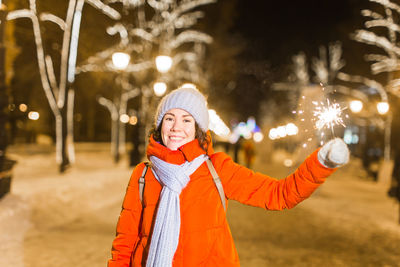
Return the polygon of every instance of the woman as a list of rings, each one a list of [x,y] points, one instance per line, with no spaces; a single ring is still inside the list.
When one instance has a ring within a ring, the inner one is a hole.
[[[139,179],[146,167],[145,163],[138,164],[132,173],[117,226],[117,235],[113,243],[112,258],[108,263],[109,267],[126,266],[239,266],[239,260],[225,215],[224,203],[221,199],[209,169],[205,161],[209,158],[220,178],[225,195],[223,200],[232,199],[248,205],[260,207],[270,210],[279,210],[291,208],[309,196],[337,167],[347,163],[349,156],[347,147],[340,138],[332,140],[310,155],[296,171],[284,179],[278,180],[251,170],[237,164],[225,153],[214,153],[208,132],[208,112],[206,99],[199,91],[189,88],[179,88],[164,97],[159,104],[155,119],[155,128],[150,137],[147,153],[151,166],[145,175],[145,183],[142,201],[140,198]]]

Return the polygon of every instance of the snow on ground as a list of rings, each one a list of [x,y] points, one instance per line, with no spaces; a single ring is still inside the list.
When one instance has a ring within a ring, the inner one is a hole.
[[[131,171],[124,159],[119,165],[112,164],[108,144],[77,144],[77,164],[63,175],[58,175],[53,149],[49,147],[31,146],[10,147],[8,155],[18,161],[14,171],[14,178],[12,182],[12,193],[0,200],[0,266],[53,267],[105,266],[108,259],[122,200]],[[398,219],[398,204],[386,196],[386,188],[367,179],[358,159],[352,159],[350,164],[336,172],[313,196],[292,210],[279,212],[267,212],[261,209],[245,206],[232,201],[229,204],[228,217],[241,261],[241,267],[272,266],[400,266],[400,227],[397,223]],[[270,148],[259,145],[254,169],[278,178],[282,178],[293,170],[273,161]]]
[[[392,199],[387,197],[387,185],[377,183],[372,181],[362,167],[360,160],[356,158],[352,158],[349,164],[339,169],[309,198],[291,210],[276,212],[265,212],[259,209],[248,207],[232,202],[229,208],[228,217],[241,261],[241,265],[247,267],[270,266],[394,266],[400,267],[400,243],[399,204]],[[292,156],[279,151],[280,156],[276,155],[271,156],[271,151],[265,147],[259,146],[254,169],[281,179],[294,170],[295,166],[286,169],[283,165],[283,160]],[[271,164],[260,164],[269,159]]]
[[[30,221],[30,211],[27,203],[14,194],[7,194],[0,202],[0,249],[0,266],[24,266],[24,260],[22,252],[24,249],[23,245],[26,232],[31,226]]]
[[[96,215],[102,209],[115,205],[114,213],[105,215],[110,219],[114,229],[109,231],[108,247],[104,253],[103,263],[108,257],[123,196],[131,171],[127,166],[126,160],[117,165],[112,163],[109,153],[109,144],[83,144],[77,146],[76,165],[61,176],[58,172],[54,153],[50,147],[22,146],[9,148],[8,156],[19,161],[14,169],[12,184],[12,192],[0,201],[0,227],[1,231],[0,240],[1,248],[0,266],[72,266],[69,259],[63,259],[63,250],[71,250],[68,244],[60,245],[70,237],[72,232],[79,233],[79,228],[62,233],[67,227],[81,227],[82,231],[95,231],[96,229],[88,229],[87,225],[75,226],[80,219]],[[70,245],[79,244],[80,233],[70,240]],[[12,224],[14,228],[9,231],[2,231],[11,227]],[[85,244],[85,236],[83,232],[82,240]],[[14,240],[12,243],[2,241]],[[98,266],[89,264],[85,266]],[[82,247],[91,245],[83,244]],[[68,257],[74,257],[73,253]],[[47,254],[48,250],[53,252]],[[14,254],[19,254],[17,258]],[[16,263],[15,259],[19,259]]]

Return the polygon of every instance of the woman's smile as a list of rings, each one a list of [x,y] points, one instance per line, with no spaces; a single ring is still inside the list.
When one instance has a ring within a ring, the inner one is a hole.
[[[168,148],[172,150],[176,150],[183,145],[195,139],[195,121],[193,117],[186,111],[182,109],[172,109],[165,113],[162,123],[161,134],[164,145]]]

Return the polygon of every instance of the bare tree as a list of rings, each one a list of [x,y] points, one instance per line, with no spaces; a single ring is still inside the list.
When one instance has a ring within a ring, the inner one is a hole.
[[[375,80],[359,76],[352,76],[340,74],[338,78],[343,78],[343,80],[361,83],[374,88],[377,90],[383,102],[388,102],[388,92],[395,96],[400,97],[400,79],[394,75],[400,68],[400,49],[398,37],[400,30],[400,26],[396,21],[395,17],[400,16],[400,6],[388,0],[370,0],[371,2],[379,4],[383,9],[383,14],[370,10],[362,10],[361,14],[369,20],[364,23],[366,29],[357,30],[352,36],[353,40],[376,47],[382,50],[383,54],[369,54],[365,55],[365,59],[371,63],[371,70],[372,74],[386,73],[388,74],[386,86]],[[385,144],[384,157],[386,161],[390,160],[390,141],[392,114],[389,110],[384,125],[385,133],[384,140]],[[386,29],[386,34],[382,34],[381,28]]]
[[[47,99],[56,121],[56,158],[60,172],[65,171],[66,167],[74,160],[72,128],[73,126],[73,114],[74,94],[73,83],[75,79],[75,68],[80,27],[83,7],[85,3],[88,3],[108,16],[114,19],[120,18],[120,14],[109,6],[104,4],[99,0],[72,0],[68,1],[67,18],[63,19],[51,13],[45,12],[38,14],[36,4],[36,0],[30,0],[28,9],[15,10],[8,13],[7,19],[10,20],[21,18],[29,18],[32,23],[35,42],[37,50],[37,57],[41,81]],[[60,69],[60,76],[57,81],[51,56],[44,50],[41,26],[41,22],[48,22],[55,23],[63,32]]]
[[[167,83],[179,84],[183,81],[189,81],[195,83],[203,88],[207,87],[206,74],[203,69],[202,61],[205,55],[205,45],[212,42],[211,36],[196,30],[191,29],[204,14],[200,11],[192,11],[197,7],[215,2],[217,0],[187,0],[181,1],[175,0],[171,1],[139,0],[109,0],[108,3],[114,3],[118,2],[123,4],[123,13],[133,19],[128,21],[122,20],[106,30],[109,34],[114,35],[119,34],[120,42],[90,58],[78,68],[78,72],[94,71],[118,72],[111,62],[111,57],[114,52],[121,51],[130,55],[132,59],[127,67],[118,74],[124,77],[124,83],[120,83],[123,89],[116,93],[113,99],[99,98],[100,103],[109,109],[112,120],[112,152],[115,159],[119,159],[119,154],[125,151],[125,124],[120,122],[119,118],[126,113],[129,99],[140,95],[140,105],[138,112],[140,124],[145,126],[142,132],[147,133],[151,124],[155,98],[151,88],[155,78]],[[172,58],[173,64],[170,72],[154,76],[155,70],[154,55],[166,55]],[[143,139],[146,134],[142,134]]]
[[[319,83],[323,83],[325,85],[331,85],[333,84],[339,70],[344,67],[345,63],[342,57],[342,49],[340,41],[335,43],[331,44],[330,43],[328,53],[325,46],[320,46],[319,51],[320,58],[313,58],[312,63],[312,68],[316,75],[314,80]]]

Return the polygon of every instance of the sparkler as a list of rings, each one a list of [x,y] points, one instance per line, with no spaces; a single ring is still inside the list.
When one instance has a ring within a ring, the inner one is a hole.
[[[325,128],[330,128],[332,132],[333,136],[334,134],[333,126],[337,125],[341,125],[344,127],[346,127],[341,116],[342,115],[342,111],[346,109],[348,107],[342,107],[337,103],[330,103],[329,99],[326,99],[326,103],[322,102],[313,101],[312,103],[316,106],[313,112],[315,123],[315,127],[319,130],[321,130]]]

